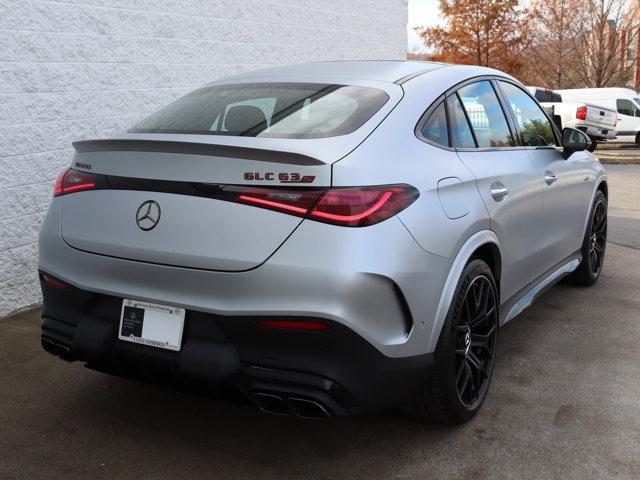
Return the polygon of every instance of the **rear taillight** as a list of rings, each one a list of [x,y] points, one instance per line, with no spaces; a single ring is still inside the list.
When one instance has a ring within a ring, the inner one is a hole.
[[[230,200],[279,211],[327,223],[344,226],[357,227],[372,225],[380,222],[398,213],[412,203],[420,195],[414,187],[407,185],[391,185],[389,186],[357,187],[322,189],[308,189],[290,190],[235,186],[226,188],[224,192],[233,194],[236,198],[227,198]]]
[[[329,189],[309,214],[312,219],[345,226],[360,227],[378,223],[398,213],[412,203],[418,196],[418,191],[413,187],[406,185],[397,185],[393,186]]]
[[[232,194],[228,199],[261,207],[280,211],[304,217],[317,202],[326,189],[276,189],[253,187],[229,186],[224,189],[225,194]]]
[[[59,174],[56,181],[53,193],[54,197],[69,193],[93,189],[96,187],[96,176],[90,173],[71,169],[66,169]]]
[[[587,115],[587,107],[585,106],[580,106],[582,107],[578,107],[576,113],[576,118],[581,120],[585,120]]]

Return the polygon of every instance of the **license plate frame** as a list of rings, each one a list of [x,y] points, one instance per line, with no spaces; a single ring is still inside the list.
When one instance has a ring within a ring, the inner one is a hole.
[[[176,352],[181,350],[186,312],[183,308],[123,298],[118,330],[118,336],[120,340]]]

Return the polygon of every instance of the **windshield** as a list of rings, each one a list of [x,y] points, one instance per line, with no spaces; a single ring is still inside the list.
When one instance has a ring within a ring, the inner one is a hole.
[[[385,104],[389,97],[384,91],[367,87],[340,85],[300,83],[256,83],[250,84],[216,85],[202,88],[188,94],[137,124],[128,132],[137,133],[167,133],[289,138],[322,138],[348,134],[359,128]]]

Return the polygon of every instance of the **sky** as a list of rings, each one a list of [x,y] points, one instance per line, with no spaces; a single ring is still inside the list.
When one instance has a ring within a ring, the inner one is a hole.
[[[408,5],[408,16],[409,16],[407,28],[408,32],[408,52],[424,52],[426,49],[413,29],[416,26],[424,26],[436,24],[440,20],[439,15],[438,0],[409,0]]]

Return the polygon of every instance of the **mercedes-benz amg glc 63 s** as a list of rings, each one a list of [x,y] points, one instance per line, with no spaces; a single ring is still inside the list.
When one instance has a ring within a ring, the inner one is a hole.
[[[607,185],[604,169],[587,149],[589,140],[582,132],[566,129],[561,133],[519,81],[499,71],[478,67],[425,63],[373,61],[306,64],[243,73],[197,89],[111,139],[77,141],[71,167],[60,173],[41,232],[39,266],[43,298],[42,346],[50,353],[119,375],[169,379],[172,384],[229,389],[266,411],[309,417],[349,414],[398,405],[415,417],[450,423],[464,422],[476,414],[487,394],[495,363],[500,328],[527,307],[541,291],[564,277],[579,285],[592,285],[602,272],[607,226]]]

